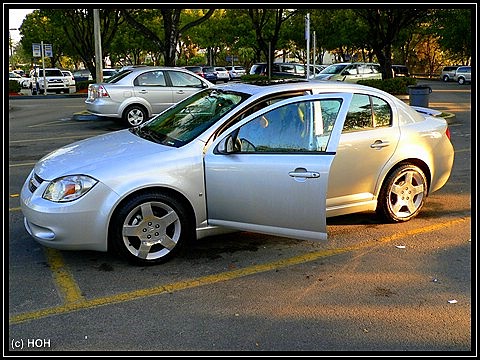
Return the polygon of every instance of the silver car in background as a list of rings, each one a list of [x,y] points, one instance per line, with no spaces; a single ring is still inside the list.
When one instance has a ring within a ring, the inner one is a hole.
[[[325,240],[327,236],[326,217],[375,210],[380,218],[388,222],[405,222],[417,216],[428,196],[446,183],[452,170],[454,152],[446,119],[428,115],[430,109],[411,107],[395,97],[380,90],[355,84],[320,81],[301,81],[267,86],[233,83],[207,88],[190,96],[140,126],[109,133],[67,145],[45,156],[34,166],[21,191],[20,201],[26,229],[35,240],[46,246],[61,249],[106,251],[111,248],[135,264],[161,263],[169,259],[193,240],[224,231],[250,231],[309,240]]]
[[[210,82],[191,72],[184,69],[167,67],[156,67],[140,66],[142,67],[127,68],[116,73],[102,83],[90,84],[88,88],[88,95],[85,101],[87,111],[95,115],[122,119],[127,127],[139,125],[174,104],[202,89],[214,86]]]
[[[463,85],[467,83],[471,83],[471,66],[461,66],[456,69],[454,79],[459,83],[457,84]]]

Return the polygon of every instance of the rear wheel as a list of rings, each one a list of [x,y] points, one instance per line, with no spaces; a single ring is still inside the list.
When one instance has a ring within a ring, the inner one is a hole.
[[[463,77],[459,77],[458,80],[458,84],[463,85],[465,83],[465,79]]]
[[[426,177],[421,169],[414,165],[407,164],[399,167],[385,180],[379,195],[377,207],[377,214],[385,220],[389,222],[404,222],[410,220],[418,214],[424,203],[428,189]]]
[[[449,77],[446,75],[443,76],[443,81],[446,82],[450,81],[449,80]]]
[[[125,124],[130,127],[137,126],[148,120],[148,115],[147,111],[143,106],[137,105],[132,105],[127,108],[124,112],[122,118]]]
[[[187,209],[179,201],[168,195],[155,192],[150,192],[138,195],[128,200],[114,215],[110,229],[110,243],[117,252],[131,262],[141,265],[157,264],[167,261],[180,251],[190,237],[194,235],[192,223],[189,218]]]

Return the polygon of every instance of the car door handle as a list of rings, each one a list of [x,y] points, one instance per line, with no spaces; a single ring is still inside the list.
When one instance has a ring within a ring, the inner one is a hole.
[[[184,90],[179,90],[178,89],[177,94],[184,94],[185,93]]]
[[[298,168],[293,171],[289,172],[289,176],[291,177],[298,178],[318,178],[320,177],[320,173],[318,172],[307,171],[306,169],[302,168]]]
[[[140,90],[139,93],[142,94],[146,94],[149,92],[146,90]]]
[[[390,145],[390,142],[386,141],[385,142],[381,140],[377,140],[372,144],[369,146],[373,149],[380,149],[384,147],[386,147]]]

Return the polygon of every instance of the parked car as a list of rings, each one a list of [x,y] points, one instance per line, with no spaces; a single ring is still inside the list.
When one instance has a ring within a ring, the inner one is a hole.
[[[330,65],[319,73],[314,79],[319,80],[341,81],[357,83],[359,80],[382,79],[382,75],[380,65],[376,63],[368,63],[358,62],[356,63],[339,63]]]
[[[217,73],[215,70],[213,66],[208,66],[206,67],[202,67],[203,77],[210,82],[214,84],[216,84],[218,77],[217,78]]]
[[[317,75],[328,66],[326,65],[314,65],[316,66],[310,65],[310,79],[314,79],[316,75]]]
[[[305,77],[305,66],[301,64],[293,63],[273,63],[271,75],[275,77],[292,78],[296,78]],[[255,63],[250,69],[249,74],[254,75],[254,74],[268,76],[269,72],[267,63]]]
[[[461,66],[456,69],[456,70],[454,78],[458,83],[458,84],[462,85],[466,83],[471,83],[471,66]]]
[[[66,78],[60,69],[56,68],[45,68],[45,77],[43,68],[39,68],[37,67],[30,72],[30,86],[33,95],[38,93],[42,94],[46,92],[65,93],[69,93],[69,79]]]
[[[201,66],[184,66],[183,68],[192,72],[200,76],[204,77],[204,74]]]
[[[85,101],[87,111],[96,115],[122,119],[127,126],[137,126],[169,107],[173,104],[202,89],[214,85],[201,77],[184,69],[167,67],[156,67],[142,66],[118,72],[106,82],[90,84],[88,88],[88,95]]]
[[[63,75],[68,79],[69,91],[70,92],[75,92],[76,90],[76,84],[75,79],[72,73],[73,72],[71,72],[67,70],[62,70]]]
[[[117,73],[117,69],[111,68],[105,68],[103,69],[102,70],[103,81],[107,80],[113,76]]]
[[[76,83],[85,81],[92,80],[92,76],[89,70],[88,69],[84,69],[82,70],[78,70],[73,72],[74,79],[76,82]]]
[[[428,195],[443,187],[450,175],[455,156],[446,119],[429,115],[430,109],[412,107],[392,95],[378,89],[348,83],[306,80],[268,86],[259,86],[237,82],[206,88],[186,98],[140,126],[101,135],[65,146],[40,159],[28,176],[21,190],[20,202],[27,231],[40,244],[59,249],[106,251],[112,249],[133,262],[145,265],[168,260],[190,241],[224,231],[251,231],[308,240],[325,240],[327,236],[326,217],[374,210],[386,222],[405,222],[418,215]]]
[[[230,76],[228,70],[224,67],[219,66],[215,66],[214,69],[217,75],[217,81],[220,81],[227,82],[230,80]]]
[[[14,72],[10,71],[9,74],[9,80],[13,80],[17,82],[21,87],[24,80],[24,78],[18,74]]]
[[[393,76],[396,77],[409,77],[410,75],[409,71],[407,66],[403,65],[392,65],[391,68],[392,68]]]
[[[444,66],[440,75],[440,80],[441,78],[444,82],[453,81],[455,76],[455,72],[459,66]]]
[[[244,67],[242,66],[225,66],[225,69],[228,71],[230,80],[237,80],[241,78],[241,76],[245,75],[246,73],[246,71]]]

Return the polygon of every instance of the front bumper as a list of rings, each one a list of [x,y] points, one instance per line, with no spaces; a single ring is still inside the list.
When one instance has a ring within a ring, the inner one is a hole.
[[[62,250],[86,250],[107,251],[108,224],[112,210],[119,196],[99,181],[87,194],[74,201],[65,203],[52,202],[41,198],[49,182],[45,181],[32,193],[29,188],[27,180],[22,188],[20,199],[21,208],[24,215],[24,224],[27,231],[36,241],[45,246]]]

